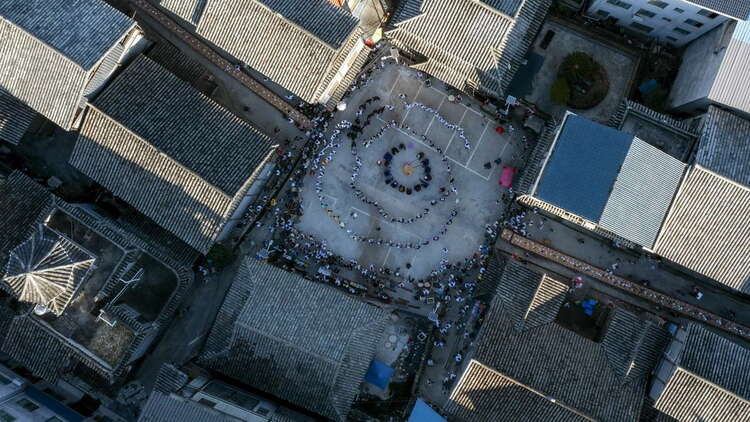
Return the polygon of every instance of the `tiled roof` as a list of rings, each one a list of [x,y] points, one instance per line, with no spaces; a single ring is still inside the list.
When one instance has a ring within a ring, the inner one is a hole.
[[[750,114],[750,68],[747,64],[747,59],[750,54],[750,21],[738,21],[733,32],[732,37],[727,46],[717,74],[708,94],[708,98],[713,101]],[[728,3],[745,3],[750,11],[749,0],[724,0]]]
[[[542,394],[529,388],[472,359],[458,384],[451,394],[445,410],[452,415],[452,420],[478,422],[492,422],[500,420],[511,421],[533,420],[538,421],[573,422],[586,422],[592,420],[566,407],[563,403],[551,401]]]
[[[536,290],[545,277],[540,275],[533,276],[529,270],[517,264],[507,266],[506,272],[517,272],[515,276],[509,275],[501,282],[479,335],[473,360],[518,385],[550,400],[591,420],[614,422],[630,422],[639,418],[646,387],[646,375],[655,365],[661,346],[666,343],[666,332],[618,309],[612,317],[602,343],[596,343],[554,323],[549,323],[521,331],[517,329],[514,316],[526,305],[513,304],[514,299],[527,304],[528,292]],[[480,386],[483,381],[471,378],[487,375],[486,371],[467,371],[462,376],[445,410],[457,412],[461,420],[490,420],[494,410],[504,405],[515,411],[504,416],[508,420],[556,420],[545,418],[551,410],[536,403],[525,408],[507,400],[517,400],[505,389],[491,389],[481,392],[481,400],[473,399],[469,386]],[[467,400],[471,402],[470,413],[465,413]],[[502,381],[494,375],[491,379]]]
[[[461,89],[479,89],[498,95],[502,95],[514,73],[522,63],[527,50],[545,15],[550,3],[546,0],[526,0],[522,4],[515,0],[499,0],[482,3],[471,0],[403,0],[394,13],[387,36],[399,48],[414,51],[427,58],[426,62],[416,65],[418,69]],[[517,9],[520,4],[517,14],[510,16],[506,14],[508,10]],[[506,13],[499,13],[493,6],[499,7]],[[456,15],[455,10],[462,10]]]
[[[155,391],[152,392],[139,417],[138,422],[170,422],[179,421],[202,422],[239,422],[240,420],[232,417],[192,400],[172,394],[165,394],[161,392]]]
[[[518,11],[522,4],[523,4],[524,0],[479,0],[488,6],[497,10],[509,16],[513,17]]]
[[[554,321],[565,299],[568,286],[545,275],[540,278],[539,274],[534,272],[516,261],[509,261],[503,274],[498,283],[497,296],[502,302],[508,314],[514,321],[517,330],[529,329],[550,323]]]
[[[254,173],[270,155],[270,140],[255,129],[203,95],[149,59],[141,56],[133,63],[100,95],[89,110],[70,160],[71,164],[199,251],[206,252],[252,182]]]
[[[188,83],[198,90],[198,83],[202,76],[206,73],[206,69],[198,62],[180,51],[178,48],[166,41],[162,42],[158,42],[147,54],[146,56],[179,78]]]
[[[133,21],[100,0],[5,0],[0,3],[0,86],[26,104],[66,130],[70,128],[91,70],[119,40],[135,25]]]
[[[697,164],[744,185],[750,186],[750,121],[735,114],[710,105],[707,113],[704,117],[703,128],[695,160]]]
[[[689,2],[720,13],[728,15],[741,20],[747,20],[750,16],[750,0],[689,0]]]
[[[154,390],[165,394],[176,392],[186,385],[190,380],[187,374],[176,367],[172,364],[164,364],[160,369],[154,384]]]
[[[634,138],[620,168],[598,223],[606,229],[628,240],[651,249],[685,170],[685,164],[642,140]]]
[[[0,5],[0,17],[27,32],[40,42],[46,44],[88,72],[117,41],[121,39],[134,24],[132,20],[101,0],[4,0]]]
[[[32,109],[21,102],[6,91],[0,89],[0,140],[12,143],[17,145],[29,127],[36,114]]]
[[[696,166],[690,169],[680,187],[657,240],[655,252],[668,259],[735,289],[746,293],[750,291],[750,227],[747,223],[747,217],[750,213],[750,188],[738,184],[700,167]]]
[[[159,6],[173,13],[194,26],[197,25],[202,15],[204,9],[208,0],[158,0]]]
[[[680,422],[732,422],[750,419],[750,352],[747,348],[724,337],[709,331],[697,324],[690,324],[689,333],[682,353],[678,360],[678,367],[669,379],[664,390],[654,404],[656,409]]]
[[[248,258],[243,264],[220,310],[201,358],[203,364],[247,384],[337,421],[345,420],[383,332],[387,314],[380,309],[344,295],[329,287],[311,282],[297,275]]]
[[[361,47],[362,30],[357,28],[357,20],[347,13],[323,0],[313,0],[303,7],[291,0],[240,0],[231,2],[215,0],[210,0],[197,28],[197,33],[309,103],[319,101],[327,83],[331,81],[346,57],[355,46]],[[356,74],[360,69],[350,69]]]

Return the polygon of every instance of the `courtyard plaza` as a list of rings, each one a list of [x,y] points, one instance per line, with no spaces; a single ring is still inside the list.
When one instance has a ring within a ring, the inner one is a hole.
[[[300,200],[303,212],[294,228],[318,241],[327,251],[366,271],[389,273],[404,286],[412,289],[452,269],[459,268],[488,250],[487,231],[504,211],[503,195],[508,192],[497,183],[503,165],[517,165],[523,145],[514,141],[513,130],[497,133],[497,124],[482,113],[476,104],[457,102],[440,82],[431,83],[413,70],[390,63],[376,73],[346,100],[346,109],[334,114],[320,150],[307,164]]]

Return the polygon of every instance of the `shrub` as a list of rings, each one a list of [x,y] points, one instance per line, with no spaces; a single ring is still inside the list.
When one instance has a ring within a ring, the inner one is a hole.
[[[211,247],[206,257],[210,262],[213,267],[220,269],[225,267],[229,265],[235,258],[233,250],[221,244],[217,243]]]
[[[570,88],[566,78],[560,77],[552,85],[550,94],[553,102],[564,105],[567,104],[570,99]]]

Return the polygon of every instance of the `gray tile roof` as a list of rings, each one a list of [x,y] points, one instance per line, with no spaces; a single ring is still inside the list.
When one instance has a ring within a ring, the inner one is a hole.
[[[539,274],[529,269],[516,261],[509,261],[498,283],[497,297],[501,299],[509,316],[513,319],[515,328],[519,330],[529,329],[550,323],[554,321],[564,301],[568,290],[568,286],[545,275],[540,278]]]
[[[750,21],[738,21],[733,32],[732,37],[727,46],[717,74],[708,94],[708,98],[713,101],[750,114],[750,66],[747,66],[747,61],[750,54]],[[736,0],[725,0],[730,3]],[[748,4],[747,0],[742,1]]]
[[[202,422],[239,422],[240,420],[232,417],[192,400],[172,394],[165,394],[154,390],[143,408],[137,422],[170,422],[179,421]]]
[[[514,17],[525,0],[479,0],[488,6],[497,10],[509,16]]]
[[[195,88],[199,89],[199,81],[207,71],[200,63],[184,54],[175,46],[166,41],[156,43],[156,45],[146,54],[149,58],[179,78],[188,83]],[[201,91],[207,94],[205,91]]]
[[[159,6],[173,13],[186,21],[195,27],[198,23],[208,0],[159,0],[158,2]]]
[[[380,309],[344,295],[332,288],[305,280],[300,276],[248,258],[242,265],[218,315],[200,360],[205,365],[235,379],[329,418],[339,421],[345,420],[382,335],[388,315]]]
[[[655,365],[659,349],[666,341],[667,333],[636,317],[618,315],[625,310],[615,310],[602,343],[596,343],[554,323],[549,323],[521,331],[517,329],[514,317],[523,306],[511,302],[517,298],[524,304],[529,291],[534,291],[543,279],[542,275],[532,276],[528,269],[509,265],[505,271],[520,273],[514,276],[510,274],[500,285],[478,337],[473,359],[505,378],[539,395],[553,399],[562,406],[590,419],[612,422],[630,422],[639,418],[646,387],[646,375]],[[482,380],[473,380],[480,372],[467,371],[462,376],[450,398],[460,403],[449,403],[445,410],[456,411],[465,420],[490,420],[494,410],[504,405],[514,412],[502,414],[508,420],[545,420],[550,411],[534,403],[527,408],[506,400],[517,400],[504,389],[492,389],[482,392],[481,400],[473,400],[467,385],[481,385]],[[466,397],[474,403],[472,413],[464,414],[460,404]]]
[[[126,69],[97,99],[89,110],[70,160],[71,164],[196,249],[205,254],[253,180],[254,172],[269,158],[271,142],[267,137],[149,59],[141,56]]]
[[[445,410],[453,416],[451,420],[477,422],[492,422],[500,420],[511,421],[531,420],[540,421],[571,422],[586,422],[591,420],[569,408],[563,403],[551,401],[541,393],[527,387],[472,359],[458,384],[451,394]]]
[[[742,20],[747,20],[750,16],[750,0],[689,0],[689,2],[708,9]]]
[[[162,366],[157,374],[157,378],[154,384],[153,390],[164,394],[168,394],[179,391],[183,387],[190,381],[190,379],[187,374],[172,364],[167,363]]]
[[[502,95],[515,72],[522,63],[527,50],[542,22],[550,3],[546,0],[525,0],[515,15],[510,16],[476,1],[468,0],[405,0],[395,11],[386,35],[397,47],[415,52],[426,57],[428,61],[415,65],[416,68],[461,89],[480,89],[495,95]],[[513,9],[520,3],[513,0],[499,0],[486,2],[491,6]]]
[[[2,140],[17,145],[29,127],[36,114],[34,110],[24,104],[6,91],[0,89],[0,140]]]
[[[49,46],[78,65],[84,70],[90,70],[106,53],[113,45],[125,35],[134,24],[132,20],[101,0],[4,0],[0,5],[0,17],[29,33],[39,41]]]
[[[697,166],[690,169],[680,187],[657,240],[655,252],[668,259],[739,291],[750,293],[750,227],[747,223],[747,217],[750,213],[750,188],[743,186],[703,168]]]
[[[66,130],[70,128],[75,113],[81,100],[81,94],[94,67],[117,42],[134,26],[134,22],[100,0],[6,0],[0,3],[0,86],[29,106]]]
[[[655,408],[680,422],[698,422],[702,421],[723,422],[746,420],[750,419],[750,350],[743,346],[708,330],[697,324],[691,324],[684,350],[678,360],[677,370],[669,379],[664,391],[654,404]]]
[[[306,3],[306,7],[299,7],[298,3],[288,0],[241,0],[229,2],[225,1],[210,0],[197,27],[197,33],[308,102],[318,102],[327,86],[352,48],[361,48],[362,30],[357,27],[357,20],[347,13],[323,0],[315,0]],[[360,69],[350,69],[355,75]]]
[[[744,185],[750,186],[750,121],[731,112],[725,111],[711,105],[703,119],[703,128],[695,160],[697,164]]]
[[[634,138],[620,168],[598,223],[606,229],[630,241],[648,248],[652,248],[666,214],[685,171],[685,164],[642,140]]]

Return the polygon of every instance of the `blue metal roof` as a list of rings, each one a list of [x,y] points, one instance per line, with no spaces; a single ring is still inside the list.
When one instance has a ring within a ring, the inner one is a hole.
[[[633,140],[634,136],[575,115],[569,115],[566,119],[539,181],[534,196],[542,200],[593,222],[597,222],[602,214],[619,171]]]
[[[446,419],[441,416],[436,412],[420,398],[416,402],[409,419],[408,418],[408,422],[446,422]]]
[[[384,390],[388,385],[395,370],[379,360],[373,360],[370,365],[365,377],[365,381],[370,383]]]

